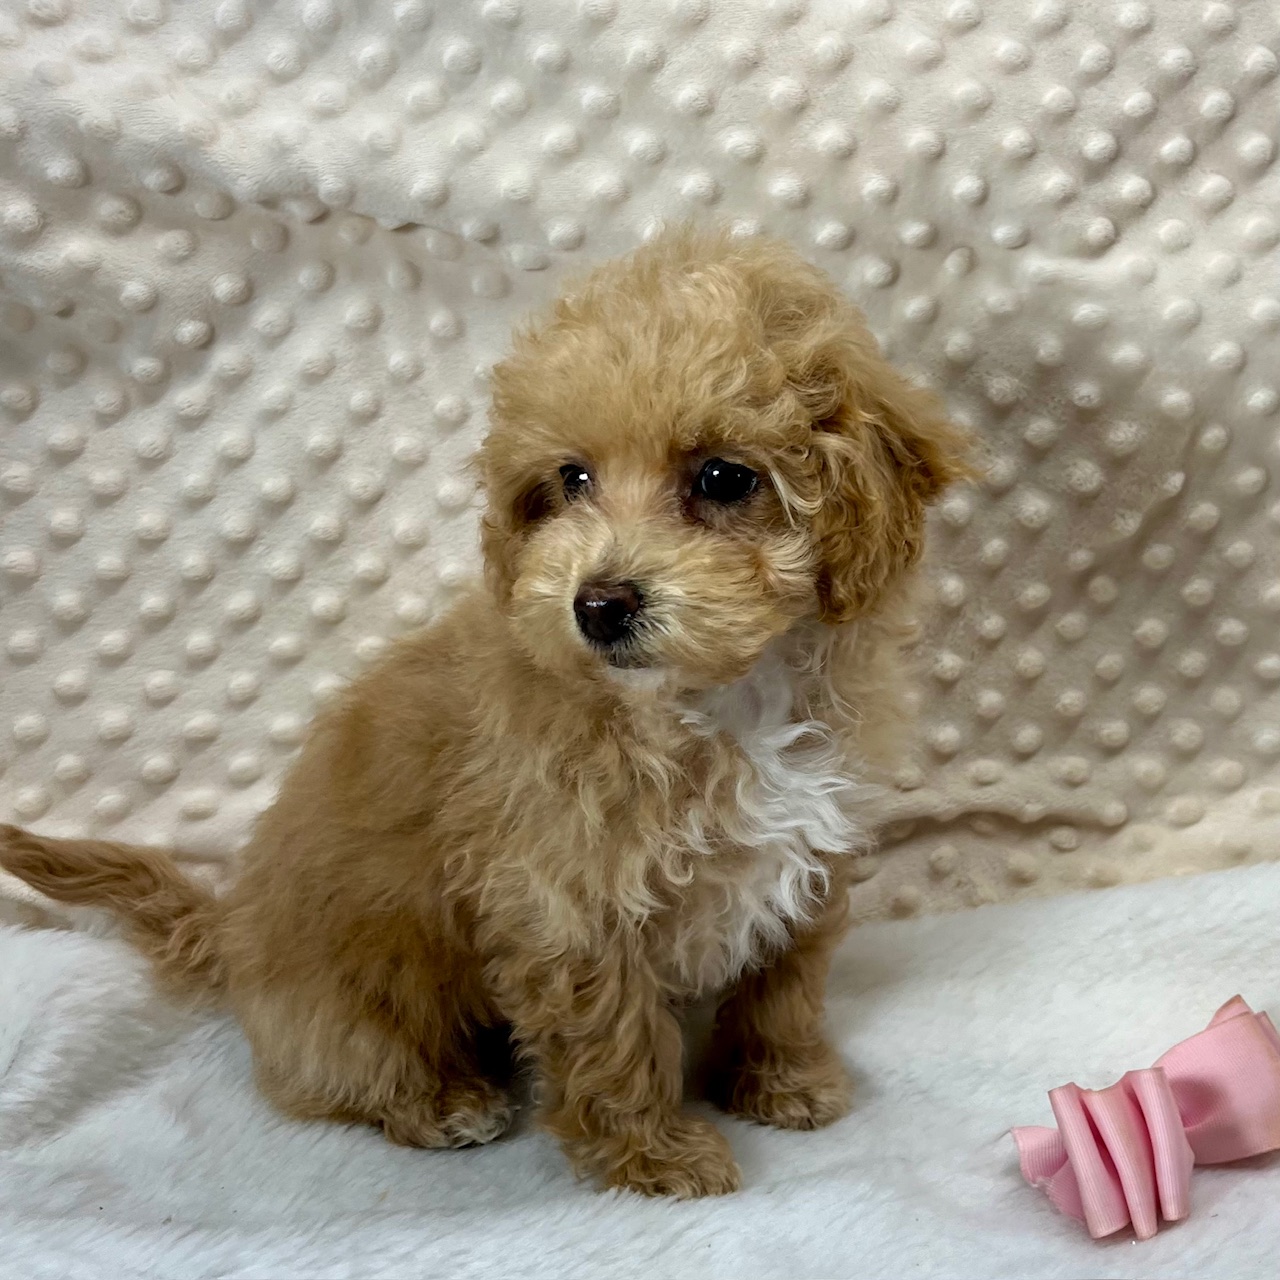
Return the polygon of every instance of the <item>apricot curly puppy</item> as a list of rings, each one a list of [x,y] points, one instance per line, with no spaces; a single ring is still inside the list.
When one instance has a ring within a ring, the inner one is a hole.
[[[964,436],[882,360],[856,312],[819,272],[776,243],[684,231],[666,234],[628,258],[601,267],[525,333],[494,372],[492,426],[480,458],[487,499],[482,535],[486,580],[432,627],[404,641],[321,717],[244,853],[237,881],[218,899],[186,879],[167,855],[145,849],[0,829],[0,864],[55,899],[113,907],[171,984],[228,1001],[251,1040],[262,1090],[289,1114],[377,1124],[393,1142],[443,1148],[495,1139],[511,1117],[500,1053],[506,1035],[536,1071],[541,1117],[579,1171],[646,1194],[693,1197],[735,1190],[740,1173],[718,1128],[681,1110],[681,1005],[713,992],[722,998],[714,1048],[717,1099],[733,1113],[800,1130],[830,1123],[848,1109],[849,1081],[821,1028],[826,969],[846,915],[849,854],[868,845],[867,808],[904,716],[902,656],[909,571],[920,555],[926,505],[967,470]]]

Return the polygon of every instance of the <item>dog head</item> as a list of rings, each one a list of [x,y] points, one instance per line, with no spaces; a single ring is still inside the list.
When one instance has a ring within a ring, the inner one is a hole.
[[[493,421],[480,458],[487,500],[481,538],[489,581],[526,651],[543,667],[604,673],[644,670],[692,689],[724,683],[745,674],[771,640],[806,618],[837,626],[872,611],[921,553],[926,506],[951,482],[967,474],[965,439],[930,396],[907,383],[883,360],[857,312],[822,274],[779,243],[683,230],[660,237],[631,256],[602,266],[555,304],[546,318],[517,335],[512,352],[493,372]]]

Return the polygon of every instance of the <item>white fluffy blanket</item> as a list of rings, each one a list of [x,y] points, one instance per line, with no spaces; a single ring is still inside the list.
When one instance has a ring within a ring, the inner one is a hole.
[[[527,1124],[486,1150],[420,1153],[392,1147],[371,1131],[283,1121],[253,1092],[245,1043],[226,1020],[183,1016],[157,996],[123,943],[76,930],[0,927],[0,1275],[19,1277],[258,1277],[264,1280],[422,1276],[733,1280],[900,1280],[903,1276],[957,1280],[1204,1276],[1271,1280],[1280,1243],[1280,1156],[1193,1174],[1193,1217],[1142,1245],[1122,1237],[1097,1245],[1019,1179],[1009,1125],[1051,1122],[1046,1089],[1069,1080],[1100,1088],[1194,1032],[1237,990],[1259,1008],[1280,1009],[1280,866],[1264,866],[858,929],[840,955],[831,984],[830,1027],[859,1080],[858,1106],[847,1120],[820,1134],[782,1134],[722,1119],[744,1170],[745,1190],[725,1200],[681,1205],[596,1193],[574,1182],[554,1144]]]
[[[1280,348],[1280,8],[1266,0],[404,0],[17,0],[0,8],[0,591],[0,814],[226,854],[270,793],[316,706],[393,635],[427,620],[474,567],[474,504],[460,468],[485,421],[484,369],[502,352],[511,323],[576,269],[633,245],[657,217],[716,217],[790,237],[863,303],[893,358],[933,382],[992,442],[989,485],[948,501],[938,520],[940,614],[929,653],[922,767],[902,778],[898,857],[863,860],[862,910],[902,913],[1274,856],[1280,831],[1280,651],[1275,439]]]

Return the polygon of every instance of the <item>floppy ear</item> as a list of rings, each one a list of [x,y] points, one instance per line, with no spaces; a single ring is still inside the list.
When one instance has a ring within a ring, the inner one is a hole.
[[[969,438],[948,421],[935,397],[912,385],[885,362],[863,330],[828,348],[825,375],[833,383],[834,408],[813,422],[813,450],[819,462],[822,496],[815,521],[820,563],[818,587],[824,622],[843,623],[871,609],[888,588],[918,561],[923,550],[926,509],[954,482],[975,477]]]
[[[498,602],[503,605],[508,601],[517,576],[519,554],[531,527],[544,513],[546,495],[536,486],[530,486],[527,475],[516,465],[509,450],[503,447],[509,436],[495,425],[486,438],[475,460],[479,481],[485,496],[485,505],[480,524],[480,543],[486,581]]]
[[[765,244],[747,253],[747,269],[766,344],[781,363],[786,382],[812,424],[811,451],[817,466],[816,490],[809,501],[819,553],[818,592],[824,622],[844,623],[872,609],[887,589],[918,560],[922,551],[926,508],[953,482],[974,477],[971,439],[947,419],[940,403],[929,393],[913,386],[883,358],[858,312],[824,275],[781,246]]]
[[[509,501],[505,505],[487,484],[486,506],[480,521],[480,542],[485,578],[497,602],[504,605],[508,602],[515,579],[517,554],[521,540],[518,531],[518,524]]]
[[[489,429],[472,463],[486,502],[480,524],[480,541],[486,581],[500,605],[508,602],[519,571],[520,555],[534,527],[554,508],[556,490],[548,487],[548,467],[540,465],[557,457],[554,440],[546,437],[528,408],[532,398],[528,384],[545,375],[535,332],[527,327],[514,334],[511,355],[493,367],[490,378],[492,404]],[[549,474],[554,479],[555,463],[549,462]]]

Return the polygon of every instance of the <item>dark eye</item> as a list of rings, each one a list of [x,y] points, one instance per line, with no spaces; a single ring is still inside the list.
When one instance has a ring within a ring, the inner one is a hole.
[[[582,465],[577,463],[571,463],[560,467],[559,472],[562,482],[562,489],[566,500],[572,501],[581,496],[589,490],[591,482],[590,472]]]
[[[694,495],[721,504],[733,504],[743,501],[754,492],[758,481],[757,473],[746,466],[714,457],[703,465],[694,483]]]

